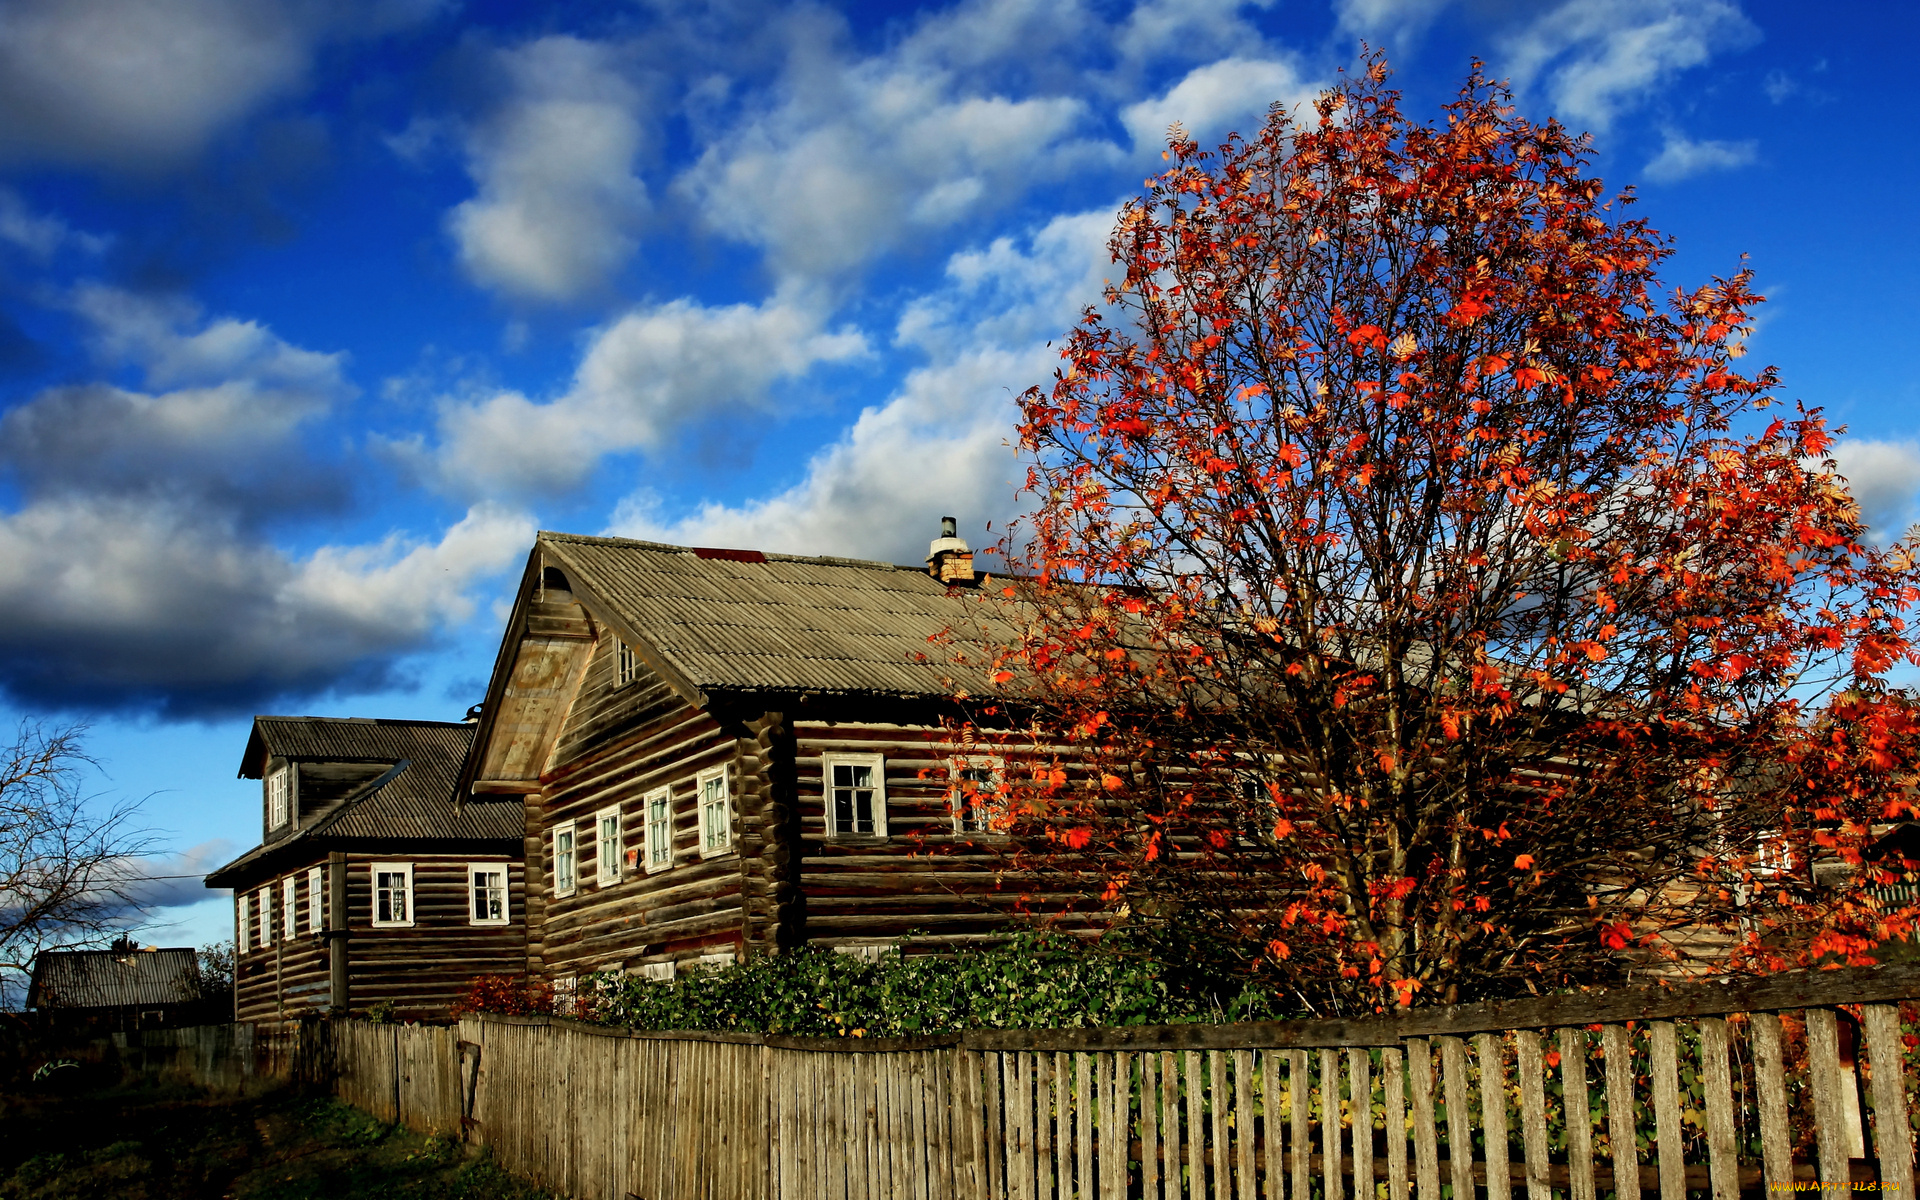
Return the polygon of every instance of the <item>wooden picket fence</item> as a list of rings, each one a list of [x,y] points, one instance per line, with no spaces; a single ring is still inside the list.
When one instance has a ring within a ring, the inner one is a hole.
[[[1920,967],[1784,975],[1760,981],[1575,995],[1421,1011],[1394,1019],[1049,1031],[984,1031],[951,1038],[871,1040],[616,1032],[574,1022],[486,1017],[462,1023],[451,1053],[461,1125],[508,1169],[580,1200],[864,1200],[868,1198],[1070,1200],[1444,1200],[1515,1200],[1588,1200],[1653,1191],[1666,1200],[1866,1183],[1910,1196],[1913,1180],[1915,1058],[1903,1040],[1899,1003],[1920,997]],[[339,1037],[340,1077],[374,1080],[395,1051]]]

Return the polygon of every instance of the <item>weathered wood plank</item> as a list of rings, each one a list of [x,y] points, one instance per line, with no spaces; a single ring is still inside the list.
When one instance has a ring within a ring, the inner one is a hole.
[[[1295,1200],[1307,1200],[1310,1194],[1311,1166],[1311,1126],[1309,1060],[1305,1050],[1293,1050],[1288,1053],[1289,1073],[1289,1096],[1291,1115],[1291,1136],[1290,1143],[1292,1188]]]
[[[1450,1183],[1456,1200],[1472,1200],[1474,1160],[1465,1044],[1457,1037],[1439,1037],[1438,1042],[1440,1051],[1446,1116]]]
[[[1374,1193],[1371,1060],[1369,1051],[1363,1047],[1354,1047],[1347,1051],[1350,1091],[1354,1104],[1354,1114],[1352,1138],[1354,1165],[1354,1197],[1358,1200],[1372,1200]],[[1459,1200],[1470,1200],[1469,1196]]]
[[[1677,1039],[1674,1025],[1666,1020],[1650,1024],[1650,1074],[1655,1113],[1657,1159],[1662,1200],[1686,1200],[1682,1134],[1678,1093]]]
[[[1872,1004],[1863,1006],[1861,1015],[1869,1056],[1870,1081],[1873,1104],[1874,1151],[1878,1159],[1882,1190],[1897,1196],[1914,1196],[1914,1138],[1903,1084],[1906,1064],[1897,1005]]]
[[[1848,1163],[1851,1137],[1846,1125],[1843,1089],[1848,1084],[1839,1057],[1837,1013],[1830,1008],[1808,1008],[1805,1013],[1809,1061],[1809,1076],[1814,1104],[1820,1177],[1823,1184],[1844,1185],[1850,1178]]]
[[[1605,1094],[1610,1157],[1618,1200],[1637,1200],[1640,1189],[1637,1146],[1634,1084],[1635,1078],[1631,1060],[1631,1033],[1623,1024],[1607,1024],[1602,1029],[1602,1049],[1604,1056]]]
[[[1281,1080],[1283,1053],[1275,1050],[1261,1050],[1259,1054],[1261,1114],[1261,1127],[1264,1155],[1265,1200],[1286,1200],[1284,1141],[1284,1124],[1281,1117],[1283,1088]]]
[[[1183,1180],[1183,1140],[1181,1132],[1179,1058],[1171,1052],[1161,1052],[1160,1057],[1160,1074],[1162,1113],[1162,1173],[1167,1200],[1180,1200],[1184,1193]]]
[[[1412,1038],[1405,1041],[1412,1112],[1415,1165],[1419,1200],[1440,1200],[1440,1191],[1435,1114],[1433,1103],[1433,1071],[1430,1045],[1425,1038]]]
[[[1236,1193],[1237,1200],[1257,1200],[1257,1171],[1255,1162],[1254,1073],[1254,1056],[1252,1050],[1235,1050],[1232,1055],[1232,1081],[1234,1101],[1234,1121]]]
[[[1529,1200],[1551,1200],[1544,1086],[1544,1060],[1538,1034],[1531,1030],[1519,1030],[1512,1033],[1516,1051],[1516,1078],[1521,1094],[1522,1140]]]
[[[1403,1050],[1396,1046],[1382,1048],[1382,1068],[1384,1079],[1384,1108],[1385,1138],[1388,1172],[1389,1200],[1408,1200],[1406,1078]],[[1304,1200],[1305,1190],[1297,1189],[1296,1200]]]
[[[1144,1200],[1157,1200],[1160,1195],[1159,1130],[1159,1091],[1155,1068],[1158,1056],[1151,1052],[1139,1054],[1140,1135],[1141,1193]]]
[[[1094,1074],[1093,1070],[1094,1060],[1092,1053],[1075,1053],[1075,1075],[1074,1103],[1076,1126],[1077,1169],[1075,1195],[1082,1200],[1096,1200],[1094,1148],[1093,1143],[1095,1115]]]
[[[1338,1051],[1323,1048],[1319,1053],[1319,1088],[1321,1099],[1321,1144],[1323,1197],[1339,1197],[1343,1191],[1341,1166],[1342,1152],[1342,1112],[1339,1061]]]
[[[1698,1022],[1699,1044],[1707,1123],[1707,1137],[1713,1200],[1738,1200],[1740,1190],[1735,1136],[1730,1050],[1726,1021],[1719,1018],[1703,1018]]]
[[[1560,1067],[1570,1173],[1569,1193],[1571,1200],[1596,1200],[1591,1114],[1587,1075],[1588,1041],[1585,1029],[1564,1027],[1559,1030]]]

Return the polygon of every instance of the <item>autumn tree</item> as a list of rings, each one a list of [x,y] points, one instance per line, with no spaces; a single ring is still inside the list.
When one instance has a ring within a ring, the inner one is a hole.
[[[1348,1011],[1626,979],[1632,972],[1770,968],[1817,959],[1858,961],[1913,914],[1875,904],[1865,884],[1890,877],[1860,860],[1876,830],[1905,815],[1915,745],[1912,701],[1886,674],[1915,653],[1903,622],[1920,589],[1908,547],[1875,548],[1828,452],[1831,436],[1817,411],[1782,408],[1773,369],[1738,370],[1757,297],[1747,271],[1670,293],[1657,275],[1672,245],[1591,174],[1587,139],[1516,115],[1506,92],[1476,72],[1437,122],[1410,120],[1377,59],[1296,118],[1276,106],[1259,132],[1207,153],[1175,127],[1165,170],[1120,211],[1110,244],[1117,276],[1067,339],[1055,381],[1020,398],[1033,514],[1009,553],[1029,578],[1006,591],[1028,609],[1022,638],[999,648],[997,679],[1051,749],[1009,783],[1027,870],[1069,875],[1113,917],[1204,935],[1317,1011]],[[1816,885],[1821,864],[1855,865],[1850,886]]]

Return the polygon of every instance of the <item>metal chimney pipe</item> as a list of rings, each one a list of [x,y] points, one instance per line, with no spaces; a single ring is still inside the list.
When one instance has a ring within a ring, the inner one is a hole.
[[[957,519],[952,516],[942,516],[941,521],[941,537],[946,538],[952,538],[957,537]]]

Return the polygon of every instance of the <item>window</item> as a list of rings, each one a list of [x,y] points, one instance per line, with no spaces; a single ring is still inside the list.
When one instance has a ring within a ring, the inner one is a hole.
[[[623,640],[616,637],[615,642],[617,649],[617,686],[624,686],[634,683],[639,677],[641,668],[639,659],[632,647]]]
[[[574,1016],[577,1010],[577,997],[578,993],[576,976],[564,976],[555,979],[553,983],[553,1001],[555,1014],[564,1017]]]
[[[1004,793],[1004,762],[996,757],[969,757],[950,760],[950,795],[956,832],[999,832],[1006,828],[1008,815],[1007,798]]]
[[[497,864],[471,864],[469,870],[471,896],[470,925],[505,926],[509,921],[507,890],[507,865]]]
[[[596,840],[596,880],[602,886],[618,883],[622,877],[622,826],[620,809],[615,806],[598,811],[595,818]]]
[[[701,773],[697,778],[701,854],[702,858],[727,853],[733,849],[730,802],[725,768],[717,768]]]
[[[289,876],[281,882],[281,902],[282,914],[281,925],[284,939],[291,941],[297,934],[297,877]]]
[[[651,873],[671,868],[674,864],[671,793],[669,788],[662,787],[646,795],[643,800],[644,810],[644,831],[646,870]]]
[[[577,890],[575,829],[569,825],[564,827],[556,827],[552,832],[551,862],[552,866],[552,894],[556,897],[572,896]]]
[[[235,937],[237,954],[246,954],[250,947],[250,912],[249,897],[243,894],[236,894]]]
[[[320,934],[324,928],[324,899],[325,877],[324,868],[316,866],[310,869],[307,876],[308,892],[308,931],[312,934]]]
[[[263,948],[271,946],[274,940],[274,906],[272,885],[268,884],[259,890],[256,902],[259,925],[259,946]]]
[[[289,818],[290,780],[290,768],[282,767],[270,772],[268,779],[269,829],[276,829],[286,824]]]
[[[646,963],[629,969],[628,974],[656,982],[672,982],[676,977],[676,962],[670,961]]]
[[[409,927],[413,925],[413,866],[409,863],[373,864],[374,900],[373,925],[377,927]]]
[[[734,949],[728,948],[717,952],[700,955],[694,961],[695,966],[718,970],[733,966],[736,961],[736,953]]]
[[[828,754],[823,760],[827,789],[826,805],[827,835],[831,837],[869,836],[885,837],[887,833],[883,756],[863,754]]]

